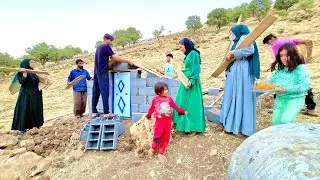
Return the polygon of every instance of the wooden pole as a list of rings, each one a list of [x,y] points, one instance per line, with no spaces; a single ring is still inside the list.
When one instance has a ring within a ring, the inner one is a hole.
[[[0,71],[9,72],[19,72],[23,69],[19,68],[12,68],[4,67],[0,67]],[[37,74],[49,75],[49,72],[45,71],[33,70],[29,69],[25,69],[28,73]]]

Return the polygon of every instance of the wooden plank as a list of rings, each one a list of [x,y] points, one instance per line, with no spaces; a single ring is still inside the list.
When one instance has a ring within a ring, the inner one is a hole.
[[[186,87],[188,86],[189,82],[188,78],[185,76],[181,69],[176,62],[172,61],[170,61],[170,63],[173,67],[175,72],[177,75],[177,79]]]
[[[20,68],[12,68],[4,67],[0,67],[0,71],[11,72],[18,72],[22,69]],[[27,72],[29,73],[38,74],[49,75],[49,72],[45,71],[41,71],[37,70],[26,69]]]
[[[79,76],[70,82],[65,88],[65,89],[69,89],[70,88],[74,85],[76,84],[84,78],[86,77],[83,75],[81,75]]]
[[[168,78],[168,77],[152,69],[142,65],[135,62],[134,61],[134,65],[139,67],[141,69],[151,73],[159,77]]]
[[[267,15],[254,30],[238,45],[235,49],[239,49],[247,47],[251,45],[263,32],[275,22],[277,18],[271,15]],[[229,61],[224,60],[215,71],[212,75],[214,77],[218,77],[228,66],[231,62],[235,60],[236,59],[233,59]]]
[[[38,85],[38,89],[41,90],[47,88],[50,84],[51,86],[51,81],[46,77],[41,76],[37,76],[39,77],[39,81],[40,81]]]

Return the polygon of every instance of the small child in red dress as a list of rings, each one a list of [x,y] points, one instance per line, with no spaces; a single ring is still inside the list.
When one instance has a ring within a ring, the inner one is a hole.
[[[167,160],[165,156],[164,155],[165,151],[170,139],[172,123],[172,112],[171,108],[174,108],[178,113],[182,115],[186,115],[188,111],[185,111],[177,106],[174,102],[172,98],[168,95],[168,85],[162,82],[158,82],[155,86],[155,93],[158,95],[153,98],[151,107],[150,107],[148,112],[146,116],[147,119],[150,119],[152,114],[154,113],[155,120],[154,129],[154,133],[152,146],[149,151],[149,156],[153,156],[159,146],[159,157],[162,162],[166,162]]]

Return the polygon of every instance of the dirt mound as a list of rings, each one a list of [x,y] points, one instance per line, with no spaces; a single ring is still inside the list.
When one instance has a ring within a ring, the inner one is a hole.
[[[84,120],[66,120],[68,121],[54,123],[52,126],[48,127],[34,128],[26,132],[26,134],[22,135],[17,132],[0,132],[0,148],[4,151],[10,151],[11,156],[18,155],[16,154],[21,154],[25,151],[30,151],[35,153],[41,156],[48,156],[54,150],[59,151],[64,151],[68,144],[72,143],[73,140],[79,139],[79,132],[84,124]]]

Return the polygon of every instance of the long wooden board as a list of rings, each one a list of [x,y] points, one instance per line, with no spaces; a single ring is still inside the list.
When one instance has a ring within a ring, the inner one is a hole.
[[[151,73],[159,77],[168,78],[168,77],[152,69],[142,65],[135,62],[134,61],[134,65],[139,67],[139,68]]]
[[[181,69],[176,62],[172,61],[170,61],[170,64],[173,66],[174,70],[177,75],[177,79],[186,87],[188,86],[189,82],[188,78],[185,76]]]
[[[22,68],[12,68],[4,67],[0,67],[0,71],[11,72],[17,72]],[[41,71],[37,70],[26,69],[27,72],[29,73],[38,74],[49,75],[49,72],[45,71]]]
[[[84,77],[85,79],[85,76],[83,75],[81,75],[79,76],[70,82],[65,88],[65,89],[69,89],[70,88],[74,85],[81,81]]]
[[[40,81],[38,85],[38,89],[41,90],[47,88],[50,84],[51,86],[51,80],[50,82],[49,78],[41,76],[37,76],[39,77],[39,81]]]
[[[271,15],[267,15],[253,31],[234,49],[239,49],[247,47],[253,43],[263,32],[275,22],[277,18]],[[212,77],[218,77],[228,66],[231,62],[235,60],[236,59],[233,59],[229,61],[224,60],[215,71],[212,75]]]

